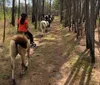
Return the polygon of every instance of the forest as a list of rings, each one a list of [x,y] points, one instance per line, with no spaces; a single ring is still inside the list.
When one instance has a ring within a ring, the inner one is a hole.
[[[0,0],[0,85],[100,85],[100,30],[100,0]]]

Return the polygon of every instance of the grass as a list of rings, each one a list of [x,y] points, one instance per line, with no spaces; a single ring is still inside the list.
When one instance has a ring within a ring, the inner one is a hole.
[[[8,79],[9,77],[9,75],[7,74],[0,74],[0,78],[4,79]]]

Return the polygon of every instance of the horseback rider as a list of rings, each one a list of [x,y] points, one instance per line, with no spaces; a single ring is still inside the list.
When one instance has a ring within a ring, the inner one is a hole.
[[[24,33],[30,40],[31,47],[35,47],[36,45],[34,42],[33,36],[31,32],[30,33],[28,29],[28,25],[27,14],[26,13],[22,13],[21,15],[21,19],[18,20],[18,33]]]

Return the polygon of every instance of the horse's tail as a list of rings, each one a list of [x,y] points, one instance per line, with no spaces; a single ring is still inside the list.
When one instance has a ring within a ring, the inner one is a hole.
[[[40,23],[40,29],[43,33],[43,31],[45,27],[44,28],[45,24],[42,20]]]

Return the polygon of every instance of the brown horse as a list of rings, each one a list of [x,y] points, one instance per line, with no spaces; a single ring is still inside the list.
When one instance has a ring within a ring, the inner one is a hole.
[[[27,70],[28,66],[29,50],[30,50],[30,43],[27,37],[23,34],[16,34],[18,35],[14,35],[11,40],[10,43],[10,54],[11,60],[12,74],[12,82],[13,84],[11,85],[16,85],[15,78],[15,59],[18,53],[21,57],[22,63],[22,69],[21,74],[22,74]]]

